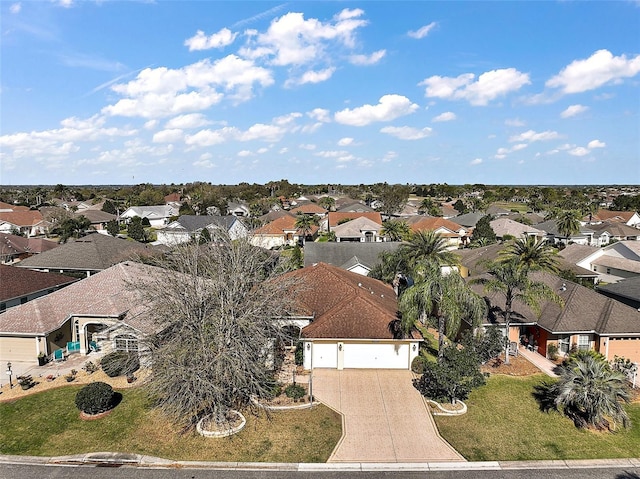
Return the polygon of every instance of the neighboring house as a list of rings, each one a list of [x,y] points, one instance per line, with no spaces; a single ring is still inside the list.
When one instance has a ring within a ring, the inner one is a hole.
[[[7,265],[0,265],[0,312],[4,312],[7,309],[27,302],[44,295],[49,294],[74,282],[78,279],[54,273],[48,273],[29,270]]]
[[[591,254],[577,261],[576,264],[581,267],[592,271],[598,273],[598,280],[608,283],[616,282],[622,279],[640,275],[640,241],[619,241],[604,247],[595,249]]]
[[[309,204],[304,204],[295,208],[290,210],[291,213],[296,214],[301,213],[309,215],[315,215],[321,218],[327,215],[326,209],[314,203],[307,203]]]
[[[79,217],[83,216],[89,220],[92,229],[101,232],[106,233],[106,226],[109,221],[116,220],[117,216],[104,211],[92,209],[85,210],[76,212],[74,216]]]
[[[115,264],[127,260],[136,255],[148,256],[157,253],[152,246],[96,233],[92,233],[78,239],[65,243],[54,249],[23,260],[17,263],[18,267],[50,272],[58,272],[72,275],[77,277],[82,276],[88,276],[108,268]]]
[[[486,215],[485,213],[475,212],[471,212],[473,213],[468,213],[451,218],[450,221],[451,221],[461,226],[471,229],[475,228],[478,221]]]
[[[305,369],[327,368],[340,370],[353,368],[410,369],[412,360],[418,355],[421,337],[417,334],[405,339],[395,339],[390,332],[390,323],[398,318],[397,301],[393,288],[380,281],[359,275],[325,263],[319,263],[285,274],[284,279],[292,279],[300,288],[294,299],[295,309],[292,319],[308,323],[301,331],[304,354],[303,364]]]
[[[267,249],[278,248],[284,246],[292,246],[303,242],[303,232],[297,229],[296,224],[296,217],[290,215],[286,215],[278,218],[255,230],[250,240],[251,244]],[[306,239],[314,240],[317,236],[319,228],[314,225],[309,232]]]
[[[605,221],[607,222],[591,223],[588,224],[588,228],[594,231],[594,246],[604,246],[615,241],[636,241],[640,240],[640,230],[636,228],[627,225],[621,222]]]
[[[640,311],[640,276],[633,277],[621,280],[616,283],[599,286],[596,286],[596,291],[606,296],[621,302]]]
[[[637,212],[629,211],[614,211],[601,209],[593,215],[585,217],[584,220],[589,223],[600,222],[615,222],[622,223],[635,228],[640,228],[640,216]]]
[[[458,215],[459,213],[454,207],[449,204],[444,204],[440,206],[441,216],[446,219],[450,219]]]
[[[329,212],[326,218],[322,219],[320,226],[323,231],[332,231],[334,227],[346,222],[352,220],[362,217],[364,217],[382,226],[382,218],[381,213],[373,211],[369,212],[351,212],[337,211],[335,212]]]
[[[343,198],[336,201],[335,208],[336,212],[347,213],[356,213],[375,212],[374,208],[370,207],[363,203],[355,201],[349,198]]]
[[[120,219],[124,220],[128,223],[130,219],[137,216],[141,218],[147,218],[151,226],[158,227],[168,224],[172,217],[177,217],[179,213],[179,208],[171,204],[166,205],[152,206],[134,206],[130,207],[120,215]]]
[[[361,243],[311,242],[305,244],[304,251],[304,266],[311,266],[316,263],[326,263],[366,276],[380,261],[379,255],[384,252],[395,252],[401,243],[397,242]]]
[[[384,227],[376,222],[366,217],[360,217],[332,227],[331,231],[335,234],[336,242],[364,242],[368,243],[385,241],[384,239],[380,234],[380,230]]]
[[[547,240],[551,243],[562,242],[566,244],[573,243],[584,245],[594,245],[594,231],[590,228],[586,226],[581,226],[579,233],[568,236],[560,234],[559,229],[558,231],[556,220],[550,220],[536,224],[535,228],[545,232],[547,236]]]
[[[250,210],[248,206],[244,203],[232,202],[228,202],[227,207],[227,214],[232,215],[238,217],[250,217]]]
[[[57,242],[48,240],[44,238],[36,238],[30,237],[28,238],[16,235],[4,233],[0,233],[0,263],[6,264],[10,264],[40,253],[53,249],[59,246]]]
[[[235,216],[231,215],[226,216],[182,215],[175,221],[166,226],[164,229],[157,231],[157,239],[156,243],[171,246],[188,242],[193,238],[199,238],[202,231],[206,228],[211,234],[217,229],[222,230],[229,234],[230,238],[234,240],[248,235],[248,230],[244,223]]]
[[[295,217],[295,215],[291,214],[289,211],[281,209],[274,210],[272,209],[267,213],[263,215],[258,217],[258,219],[262,225],[264,225],[284,216],[288,216]]]
[[[405,221],[410,227],[412,232],[425,231],[433,231],[446,240],[446,246],[451,249],[458,248],[466,244],[471,236],[471,229],[462,226],[442,217],[435,217],[418,215],[410,218],[404,218],[397,221]]]
[[[546,356],[549,344],[556,344],[561,355],[566,355],[574,347],[580,350],[595,350],[611,360],[616,356],[621,356],[640,363],[640,312],[635,309],[598,293],[591,289],[561,278],[552,274],[538,271],[529,274],[533,280],[545,283],[563,299],[564,303],[562,307],[552,302],[546,302],[542,304],[540,316],[536,315],[529,307],[517,301],[513,303],[510,329],[507,333],[510,341],[517,343],[524,334],[529,340],[530,344],[537,346],[537,353]],[[484,326],[498,325],[504,328],[504,320],[503,315],[505,306],[504,297],[496,293],[485,293],[482,285],[474,284],[471,289],[484,296],[490,311]]]
[[[181,205],[182,203],[182,197],[180,193],[176,192],[168,194],[164,198],[165,204]]]
[[[32,210],[27,207],[11,205],[0,201],[0,233],[6,233],[11,234],[18,232],[28,237],[45,234],[45,229],[44,220],[42,214],[37,210]]]
[[[518,239],[533,236],[540,238],[546,238],[546,232],[533,227],[529,226],[523,224],[504,217],[500,217],[491,221],[490,225],[499,240],[507,236],[511,236]]]
[[[499,217],[508,215],[512,212],[501,207],[499,207],[495,205],[490,205],[486,210],[486,214],[488,214],[495,217]]]
[[[130,285],[152,274],[157,268],[151,266],[128,262],[118,264],[101,272],[47,295],[0,313],[0,362],[4,364],[9,361],[36,365],[39,353],[50,357],[56,350],[76,351],[83,355],[89,352],[92,342],[105,353],[114,350],[133,351],[137,352],[143,349],[141,339],[153,331],[153,322],[145,314],[148,308],[140,296]]]

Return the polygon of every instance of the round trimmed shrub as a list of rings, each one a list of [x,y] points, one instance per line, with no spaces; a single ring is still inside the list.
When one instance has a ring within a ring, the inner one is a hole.
[[[286,396],[295,400],[297,400],[305,396],[306,392],[306,391],[303,386],[292,384],[288,386],[287,386],[284,391]]]
[[[112,388],[109,384],[102,382],[93,382],[82,388],[76,395],[75,401],[76,407],[84,413],[93,415],[108,411],[113,408],[114,400],[114,392]]]
[[[427,368],[429,361],[426,357],[418,355],[412,361],[411,368],[412,372],[413,372],[417,374],[423,374]]]
[[[102,358],[100,363],[103,370],[109,377],[115,377],[125,375],[131,375],[140,368],[138,355],[134,353],[130,353],[121,351],[116,351],[106,355]]]

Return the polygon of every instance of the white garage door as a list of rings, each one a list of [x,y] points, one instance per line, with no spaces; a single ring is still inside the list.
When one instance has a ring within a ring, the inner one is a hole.
[[[338,364],[337,349],[337,343],[313,343],[313,368],[337,368]]]
[[[343,365],[345,369],[354,368],[404,369],[409,369],[409,344],[403,344],[399,345],[395,344],[376,343],[374,344],[354,343],[343,343],[344,361]]]

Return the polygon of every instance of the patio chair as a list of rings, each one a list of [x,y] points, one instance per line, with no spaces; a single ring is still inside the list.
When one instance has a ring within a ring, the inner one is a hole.
[[[64,353],[65,353],[64,349],[58,349],[53,352],[53,357],[54,361],[64,361],[66,358]]]
[[[89,348],[91,352],[98,352],[100,348],[99,347],[96,341],[90,341],[89,344]]]

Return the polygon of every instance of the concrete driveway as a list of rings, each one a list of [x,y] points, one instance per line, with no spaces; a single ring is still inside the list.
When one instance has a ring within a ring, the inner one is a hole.
[[[314,369],[313,374],[313,393],[316,398],[343,415],[343,436],[328,462],[417,462],[464,461],[463,457],[440,437],[432,417],[419,393],[412,385],[412,375],[411,371],[387,370],[336,370]]]

